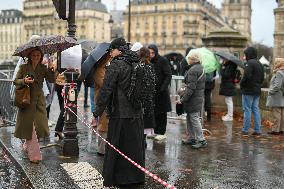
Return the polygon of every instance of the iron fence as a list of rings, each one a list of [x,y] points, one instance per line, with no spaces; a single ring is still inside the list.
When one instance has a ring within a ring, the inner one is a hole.
[[[9,79],[0,79],[0,113],[3,120],[6,125],[15,125],[16,121],[17,109],[15,105],[14,107],[14,92],[15,88],[13,84],[13,81]]]

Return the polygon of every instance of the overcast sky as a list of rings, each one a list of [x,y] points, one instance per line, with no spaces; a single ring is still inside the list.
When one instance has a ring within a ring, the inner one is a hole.
[[[252,10],[253,8],[252,17],[252,38],[254,42],[259,42],[269,46],[273,46],[274,21],[274,15],[273,10],[277,5],[275,0],[252,0]],[[0,0],[0,10],[5,9],[15,8],[18,9],[22,9],[22,1],[24,0]],[[125,9],[125,8],[128,4],[128,0],[117,0],[117,9]],[[113,10],[113,0],[102,0],[102,2],[106,4],[109,10]],[[218,7],[220,7],[223,0],[208,0],[213,3]]]

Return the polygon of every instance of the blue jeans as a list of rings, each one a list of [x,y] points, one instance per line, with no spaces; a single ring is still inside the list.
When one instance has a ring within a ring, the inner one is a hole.
[[[94,88],[92,85],[90,88],[90,96],[91,108],[91,112],[94,112],[95,108],[94,97]]]
[[[242,131],[247,133],[251,125],[251,114],[253,111],[254,119],[254,130],[256,133],[260,133],[261,131],[261,119],[259,106],[259,102],[260,96],[250,95],[242,95],[242,103],[244,114],[244,118],[243,123],[244,125]]]

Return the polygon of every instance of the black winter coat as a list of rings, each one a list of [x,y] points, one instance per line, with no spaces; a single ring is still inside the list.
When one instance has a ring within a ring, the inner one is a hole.
[[[127,51],[131,54],[123,54],[118,57],[114,58],[109,67],[107,67],[104,80],[103,85],[97,98],[96,106],[94,112],[95,116],[100,116],[109,104],[111,108],[109,112],[111,118],[127,118],[142,117],[142,110],[135,110],[129,101],[126,96],[126,92],[129,86],[131,77],[132,69],[132,62],[139,62],[139,59],[136,53],[131,53],[133,52]]]
[[[171,71],[170,64],[168,60],[164,57],[160,56],[158,53],[158,49],[155,45],[151,45],[147,48],[149,48],[154,50],[156,55],[151,61],[151,62],[154,66],[155,71],[157,80],[156,83],[155,107],[155,114],[160,113],[162,113],[171,111],[171,104],[169,92],[168,88],[170,84],[172,76]]]
[[[234,83],[233,83],[235,72],[237,68],[237,65],[233,63],[229,62],[226,65],[225,64],[221,70],[221,82],[220,86],[219,95],[228,96],[235,96],[236,94],[236,87]]]
[[[183,103],[185,112],[188,113],[200,112],[202,110],[202,106],[204,98],[205,80],[205,75],[203,72],[203,68],[201,64],[200,63],[196,63],[191,65],[189,69],[185,74],[185,78],[184,80],[186,87],[184,95],[181,98],[181,102]]]
[[[252,47],[248,47],[244,52],[246,56],[247,61],[245,64],[244,74],[240,84],[242,94],[247,95],[260,95],[261,93],[261,89],[264,79],[264,69],[262,65],[257,59],[257,54],[256,49]]]

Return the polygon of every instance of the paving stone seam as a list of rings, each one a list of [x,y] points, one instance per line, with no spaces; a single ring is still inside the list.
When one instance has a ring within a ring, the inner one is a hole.
[[[29,177],[24,168],[19,161],[17,161],[16,157],[14,155],[10,150],[2,141],[1,139],[0,141],[0,146],[5,149],[5,150],[14,163],[16,163],[19,168],[20,168],[24,175],[28,180],[30,184],[31,184],[33,189],[35,189],[35,188]]]

